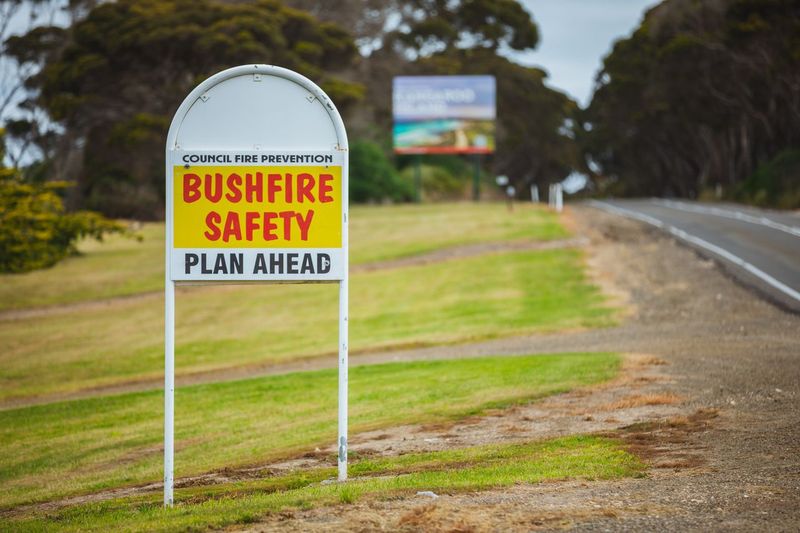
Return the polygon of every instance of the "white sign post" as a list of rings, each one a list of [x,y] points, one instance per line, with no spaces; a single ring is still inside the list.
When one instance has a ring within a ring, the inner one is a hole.
[[[175,286],[180,283],[251,282],[280,283],[339,282],[339,353],[338,478],[347,478],[348,304],[348,143],[344,124],[333,103],[317,85],[293,71],[269,65],[244,65],[223,71],[202,82],[186,97],[172,120],[166,145],[165,396],[164,457],[164,505],[172,506],[174,478],[174,410]]]

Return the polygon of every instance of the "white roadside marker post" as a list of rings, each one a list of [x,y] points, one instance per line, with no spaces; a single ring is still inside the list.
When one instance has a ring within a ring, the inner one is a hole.
[[[560,213],[563,208],[563,189],[562,184],[558,183],[554,185],[555,189],[555,210]]]

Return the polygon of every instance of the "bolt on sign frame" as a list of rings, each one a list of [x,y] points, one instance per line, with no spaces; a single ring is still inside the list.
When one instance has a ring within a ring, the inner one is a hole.
[[[316,84],[296,72],[272,65],[244,65],[221,71],[201,83],[186,97],[172,120],[166,145],[165,374],[164,477],[164,505],[172,506],[174,479],[174,420],[175,284],[256,283],[314,283],[335,282],[339,284],[339,337],[338,478],[343,481],[347,476],[348,300],[348,142],[343,120],[331,100]]]

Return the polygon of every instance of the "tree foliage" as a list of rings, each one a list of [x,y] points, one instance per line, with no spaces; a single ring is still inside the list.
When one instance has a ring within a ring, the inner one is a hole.
[[[536,47],[539,40],[538,29],[522,6],[515,0],[406,0],[397,4],[402,18],[396,29],[388,34],[388,41],[413,49],[416,54],[423,55],[438,52],[447,52],[461,48],[485,48],[496,52],[502,45],[518,51]]]
[[[67,132],[58,157],[61,169],[67,169],[67,178],[77,177],[79,204],[102,211],[108,215],[153,218],[163,214],[163,143],[170,119],[183,97],[198,83],[215,72],[234,65],[252,63],[274,63],[303,73],[319,82],[343,109],[361,97],[360,86],[340,80],[330,74],[353,59],[356,48],[346,30],[329,23],[320,23],[309,14],[286,7],[274,0],[230,4],[214,0],[124,0],[100,4],[66,31],[46,27],[9,40],[8,49],[20,62],[43,61],[42,71],[28,82],[40,92],[37,103]]]
[[[693,197],[718,184],[732,190],[758,167],[786,148],[800,146],[800,0],[718,0],[699,2],[692,0],[668,0],[648,12],[640,26],[630,38],[619,41],[605,59],[591,104],[578,123],[578,138],[586,157],[596,163],[602,175],[616,182],[616,191],[637,195],[650,194]]]
[[[564,94],[545,86],[546,73],[540,69],[521,66],[487,49],[465,49],[436,55],[416,62],[417,72],[431,74],[491,74],[495,76],[497,85],[497,136],[493,167],[497,174],[507,175],[518,190],[528,189],[522,185],[536,184],[543,185],[563,179],[570,173],[575,164],[577,153],[573,140],[567,127],[577,109],[577,104]]]
[[[519,50],[534,48],[539,42],[538,29],[524,9],[517,0],[339,0],[335,2],[321,2],[317,0],[285,0],[287,5],[310,12],[321,20],[333,22],[350,29],[360,45],[372,50],[389,48],[402,49],[415,55],[423,55],[461,47],[486,47],[496,50],[503,47]]]
[[[13,168],[24,170],[22,163],[38,156],[44,158],[48,156],[49,145],[54,133],[49,127],[41,110],[29,105],[30,91],[25,82],[39,69],[40,62],[17,62],[10,52],[9,41],[10,36],[28,31],[42,32],[41,24],[51,24],[63,3],[59,0],[0,0],[0,121],[5,129],[5,160]],[[25,55],[32,57],[36,55],[37,50],[24,50]]]
[[[542,69],[520,66],[500,54],[502,49],[526,50],[535,48],[539,41],[539,30],[531,17],[516,0],[407,0],[402,4],[403,22],[386,37],[392,48],[382,51],[384,55],[393,53],[417,59],[402,69],[405,74],[490,74],[495,76],[497,84],[496,152],[492,160],[494,173],[507,175],[519,190],[528,189],[524,185],[559,181],[569,174],[578,154],[567,126],[578,106],[565,95],[544,85],[547,74]]]
[[[371,47],[370,55],[361,62],[353,76],[366,87],[366,98],[348,118],[348,126],[355,134],[388,145],[392,122],[391,104],[392,80],[396,75],[494,74],[498,83],[497,150],[495,155],[486,159],[497,174],[507,174],[521,191],[524,184],[537,183],[543,184],[562,179],[568,175],[578,156],[568,125],[578,106],[567,96],[544,85],[546,73],[540,69],[520,66],[505,58],[501,52],[509,49],[524,50],[534,48],[539,42],[538,28],[530,16],[516,0],[391,0],[384,3],[384,16],[393,13],[395,24],[376,31],[375,25],[355,24],[360,28],[371,28],[373,33],[361,33],[361,39]],[[371,0],[342,0],[347,10],[362,5],[366,17],[375,18],[376,8]],[[318,14],[336,21],[337,13],[320,8]],[[439,164],[426,157],[425,163]],[[306,0],[291,0],[302,3]]]
[[[70,206],[94,208],[114,217],[157,218],[163,216],[163,142],[170,118],[185,94],[208,75],[235,64],[272,63],[296,70],[317,81],[330,94],[345,117],[351,137],[370,143],[353,143],[352,198],[356,201],[408,198],[401,179],[376,152],[376,146],[388,146],[391,129],[391,79],[397,74],[494,74],[498,81],[497,155],[487,159],[497,173],[508,174],[516,184],[549,182],[563,178],[574,164],[576,151],[564,128],[577,108],[566,96],[545,86],[545,71],[516,65],[503,57],[505,51],[531,49],[539,43],[539,28],[517,0],[344,0],[335,3],[304,0],[120,0],[113,2],[70,0],[74,21],[68,28],[40,27],[7,41],[5,50],[21,64],[42,66],[28,81],[28,86],[38,97],[30,103],[63,128],[61,135],[44,135],[30,123],[13,124],[15,135],[39,146],[46,157],[27,174],[52,179],[74,179],[78,185],[68,196]],[[365,57],[358,57],[356,45],[360,46]]]
[[[409,182],[402,180],[394,167],[388,159],[379,145],[368,141],[356,141],[350,147],[350,157],[349,196],[351,201],[359,203],[391,201],[396,202],[410,201],[413,197],[413,191]]]
[[[774,206],[786,209],[800,209],[800,149],[789,149],[781,152],[773,159],[759,166],[754,173],[738,186],[735,192],[735,198],[740,201],[762,206]]]
[[[75,244],[80,238],[91,237],[101,240],[106,233],[122,233],[126,231],[123,226],[96,213],[85,211],[66,213],[60,194],[69,185],[64,182],[49,182],[45,184],[33,184],[25,182],[15,169],[0,168],[0,273],[19,273],[51,266],[65,257],[76,252]]]

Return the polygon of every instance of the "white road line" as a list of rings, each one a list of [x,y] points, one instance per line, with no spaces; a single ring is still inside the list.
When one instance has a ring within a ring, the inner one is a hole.
[[[665,231],[680,239],[705,249],[719,256],[744,269],[796,301],[800,302],[800,292],[797,291],[737,256],[722,248],[650,216],[627,209],[618,207],[601,201],[591,200],[591,205],[612,213],[645,222]]]
[[[669,200],[653,199],[655,203],[662,206],[682,211],[713,215],[743,221],[768,227],[785,232],[800,238],[800,227],[796,226],[792,226],[780,223],[763,216],[755,216],[743,212],[708,206],[693,205],[678,201]]]

